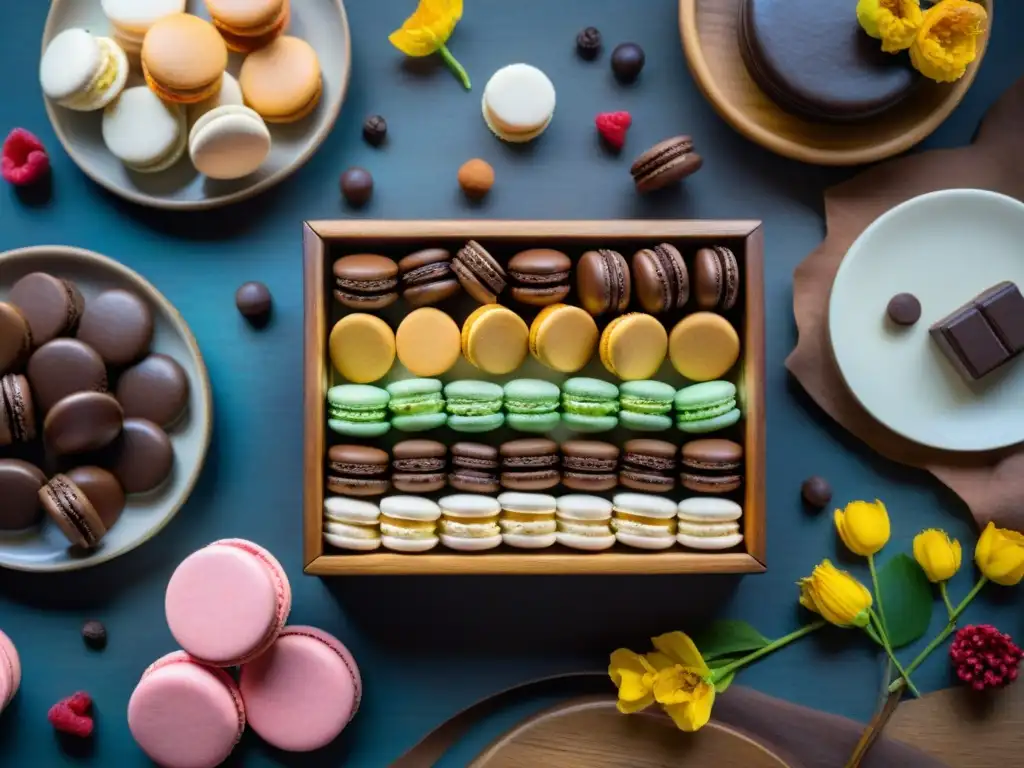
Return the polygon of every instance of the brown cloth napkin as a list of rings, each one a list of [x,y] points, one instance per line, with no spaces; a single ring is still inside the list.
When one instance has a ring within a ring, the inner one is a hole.
[[[786,361],[787,368],[824,411],[873,450],[894,461],[928,470],[964,500],[980,528],[990,522],[1024,532],[1024,443],[991,452],[957,453],[921,446],[898,435],[871,417],[849,392],[834,361],[828,338],[828,304],[832,283],[844,255],[864,229],[887,210],[917,195],[948,188],[977,188],[995,191],[1024,200],[1024,77],[1004,93],[987,114],[972,145],[954,150],[934,150],[882,163],[825,192],[826,238],[797,268],[794,274],[794,312],[799,334],[798,344]]]

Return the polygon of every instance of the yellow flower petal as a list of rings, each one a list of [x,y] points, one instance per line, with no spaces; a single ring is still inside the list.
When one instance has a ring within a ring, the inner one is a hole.
[[[655,671],[645,658],[628,649],[621,648],[611,653],[608,674],[618,690],[618,709],[627,715],[641,710],[654,703],[653,689]]]
[[[652,667],[656,672],[673,666],[674,662],[666,655],[657,651],[653,651],[645,654],[645,659]]]
[[[463,9],[463,0],[421,0],[416,10],[403,24],[401,28],[390,35],[389,40],[394,46],[409,56],[422,57],[436,52],[450,37],[462,15]]]
[[[714,687],[705,684],[699,695],[693,701],[683,704],[667,705],[662,707],[680,730],[687,732],[694,732],[702,728],[710,719],[715,697]]]
[[[643,710],[655,703],[654,694],[649,694],[643,698],[633,701],[625,701],[620,698],[617,702],[617,710],[623,714],[633,714]]]
[[[910,57],[912,65],[925,76],[939,82],[954,82],[964,75],[968,67],[977,56],[978,40],[986,32],[988,16],[983,6],[970,0],[941,0],[924,13],[923,20],[910,47]]]
[[[670,658],[676,663],[686,667],[692,667],[699,670],[702,676],[707,674],[709,670],[700,652],[689,636],[679,631],[675,631],[652,638],[652,643],[656,649]]]
[[[830,623],[842,627],[857,626],[864,627],[869,621],[868,611],[872,604],[872,597],[867,588],[849,574],[836,568],[827,558],[813,570],[811,575],[797,582],[801,590],[799,603],[806,608],[819,614]]]
[[[984,576],[996,583],[1005,586],[1014,586],[1024,579],[1024,535],[1016,531],[998,528],[991,521],[983,531],[975,550],[975,561]]]
[[[961,563],[961,547],[958,541],[950,538],[946,532],[938,529],[927,529],[918,534],[913,541],[913,551],[914,557],[923,570],[930,581],[936,583],[947,581],[958,571]]]
[[[655,678],[653,689],[655,700],[659,703],[668,705],[684,703],[694,700],[694,692],[703,681],[695,669],[677,665],[671,668],[658,672]]]
[[[880,500],[874,502],[854,501],[847,504],[845,510],[834,510],[834,523],[838,534],[845,545],[851,552],[863,556],[873,555],[880,551],[888,541],[890,536],[890,523],[886,508]]]

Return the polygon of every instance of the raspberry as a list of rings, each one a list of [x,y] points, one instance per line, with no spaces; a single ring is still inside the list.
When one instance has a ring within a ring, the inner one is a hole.
[[[1011,640],[1010,636],[989,625],[967,625],[958,631],[950,647],[949,654],[955,673],[960,681],[978,691],[1005,686],[1017,678],[1019,665],[1023,651]]]
[[[92,735],[94,727],[94,721],[87,713],[91,707],[92,701],[88,694],[83,692],[78,692],[52,706],[48,713],[47,718],[51,725],[59,732],[68,734],[82,738],[86,738]]]
[[[27,186],[39,181],[50,169],[49,158],[43,145],[39,139],[25,129],[14,128],[3,143],[2,152],[2,176],[8,182],[17,186]]]
[[[627,131],[633,122],[631,116],[628,112],[620,111],[621,112],[601,113],[596,116],[595,121],[597,129],[601,136],[608,145],[616,150],[621,150],[624,145]]]

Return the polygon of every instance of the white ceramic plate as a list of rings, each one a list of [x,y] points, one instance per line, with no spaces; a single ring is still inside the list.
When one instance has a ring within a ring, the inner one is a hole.
[[[142,174],[130,171],[109,153],[101,138],[101,112],[79,113],[59,107],[45,99],[47,112],[56,134],[69,155],[85,174],[113,193],[139,204],[151,207],[180,210],[209,209],[249,198],[282,181],[310,158],[332,129],[347,91],[351,62],[349,27],[342,0],[292,0],[290,25],[287,34],[303,38],[313,46],[320,60],[323,76],[323,91],[319,105],[310,116],[294,124],[270,126],[273,143],[271,154],[257,172],[241,179],[225,181],[211,180],[195,171],[186,155],[172,168],[162,173]],[[102,12],[99,0],[53,0],[43,34],[42,51],[54,36],[68,28],[81,27],[101,36],[109,33],[110,24]],[[209,19],[203,0],[188,0],[188,11]],[[243,56],[231,53],[228,71],[237,76]],[[144,84],[136,64],[127,86]]]
[[[955,451],[979,451],[999,448],[1024,441],[1024,359],[1013,360],[975,384],[964,381],[928,334],[931,325],[991,286],[1006,279],[1024,287],[1024,204],[1014,199],[984,190],[946,190],[920,196],[891,209],[869,226],[854,243],[839,268],[832,288],[829,311],[829,329],[836,362],[850,390],[870,414],[894,431],[923,445]],[[922,306],[922,319],[911,328],[895,329],[886,321],[886,307],[892,295],[907,291],[917,296]]]
[[[187,414],[169,433],[175,453],[174,473],[168,482],[154,493],[129,497],[126,509],[96,550],[86,553],[71,549],[66,539],[48,517],[39,528],[15,533],[0,532],[0,566],[25,571],[67,571],[90,567],[122,555],[155,536],[174,516],[189,496],[198,478],[206,457],[212,428],[212,400],[207,371],[195,339],[185,321],[165,297],[140,275],[107,257],[81,249],[56,246],[41,246],[0,253],[0,301],[5,298],[12,284],[27,273],[41,271],[74,280],[87,300],[106,289],[119,288],[131,291],[148,302],[154,314],[155,328],[152,350],[173,357],[186,371],[190,384],[190,396]]]

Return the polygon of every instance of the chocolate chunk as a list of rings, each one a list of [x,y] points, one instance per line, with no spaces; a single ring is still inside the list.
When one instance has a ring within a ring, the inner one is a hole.
[[[366,142],[375,147],[379,146],[385,141],[387,132],[387,124],[385,118],[380,115],[370,115],[364,122],[362,132]]]
[[[105,648],[107,643],[107,632],[105,627],[101,622],[94,620],[90,620],[85,623],[81,631],[82,637],[86,645],[93,650],[101,650]]]
[[[896,324],[902,326],[913,326],[921,317],[921,306],[919,300],[911,293],[899,293],[892,297],[887,306],[887,316]]]
[[[971,304],[931,327],[930,333],[949,358],[963,375],[970,379],[980,379],[1008,360],[1010,355],[980,311]]]
[[[819,476],[811,476],[804,481],[801,487],[801,493],[804,501],[808,506],[819,510],[824,508],[830,503],[832,496],[832,489],[828,481]]]
[[[345,171],[341,177],[340,184],[342,195],[351,206],[359,207],[366,204],[372,196],[374,184],[371,174],[363,168],[353,167]]]
[[[1014,283],[1005,280],[977,297],[974,302],[1012,356],[1024,351],[1024,297]]]
[[[576,39],[576,46],[578,55],[585,60],[593,60],[599,53],[601,48],[602,40],[600,31],[594,27],[588,27],[579,32]]]
[[[645,54],[642,48],[634,43],[622,43],[613,50],[611,58],[611,66],[616,78],[625,83],[633,82],[640,75],[645,63]]]
[[[272,307],[272,296],[267,286],[260,282],[249,281],[245,283],[237,289],[235,296],[236,307],[241,314],[254,325],[259,326],[265,324],[269,317]]]

